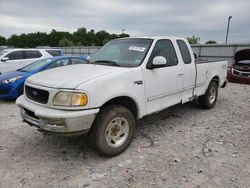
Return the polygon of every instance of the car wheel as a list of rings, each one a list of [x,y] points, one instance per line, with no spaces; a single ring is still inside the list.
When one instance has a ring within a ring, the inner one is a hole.
[[[101,109],[95,120],[93,124],[89,135],[90,137],[91,143],[94,148],[99,154],[110,157],[117,155],[121,153],[126,150],[126,149],[130,144],[133,138],[134,133],[136,128],[136,121],[134,116],[130,110],[125,107],[118,105],[110,105]]]
[[[199,97],[199,106],[203,107],[201,108],[209,109],[213,107],[214,107],[215,104],[217,100],[218,92],[218,85],[215,81],[211,81],[205,94],[204,95]]]

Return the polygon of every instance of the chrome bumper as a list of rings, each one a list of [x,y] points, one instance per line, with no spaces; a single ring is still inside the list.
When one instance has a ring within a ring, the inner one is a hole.
[[[57,134],[64,135],[73,135],[86,133],[91,127],[96,115],[99,111],[99,109],[84,110],[70,111],[53,109],[38,105],[29,101],[23,95],[17,99],[16,104],[20,107],[21,111],[21,116],[25,122],[26,122],[30,125],[34,126],[38,128],[38,130]]]

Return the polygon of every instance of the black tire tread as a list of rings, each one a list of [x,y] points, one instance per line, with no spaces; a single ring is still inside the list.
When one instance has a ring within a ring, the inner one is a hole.
[[[205,109],[209,109],[213,108],[217,100],[218,92],[218,84],[214,81],[212,80],[209,85],[207,89],[205,94],[199,97],[199,105],[200,107]],[[210,104],[208,97],[209,99],[209,91],[211,87],[215,87],[216,89],[216,98],[213,104]]]
[[[125,107],[118,105],[109,105],[103,107],[95,119],[90,131],[89,136],[90,141],[92,146],[100,155],[110,157],[117,155],[125,151],[132,141],[135,130],[136,125],[136,121],[131,111]],[[109,123],[109,119],[119,115],[123,115],[127,116],[129,122],[130,121],[131,126],[130,127],[129,131],[129,135],[126,142],[124,144],[117,148],[110,148],[103,139],[101,135],[104,133],[106,128],[108,121]]]

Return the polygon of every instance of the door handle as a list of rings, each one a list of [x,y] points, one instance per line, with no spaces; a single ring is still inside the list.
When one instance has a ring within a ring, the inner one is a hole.
[[[178,76],[176,77],[180,78],[184,76],[184,75],[185,74],[181,73],[176,75]]]

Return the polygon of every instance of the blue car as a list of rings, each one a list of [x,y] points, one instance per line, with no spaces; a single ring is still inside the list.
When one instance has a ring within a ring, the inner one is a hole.
[[[25,80],[32,75],[37,73],[41,71],[43,71],[54,68],[68,65],[81,64],[86,63],[86,58],[84,57],[73,57],[60,56],[56,57],[48,58],[40,60],[39,60],[29,65],[15,71],[6,73],[2,75],[0,75],[0,99],[15,99],[19,96],[23,94],[23,88]]]

